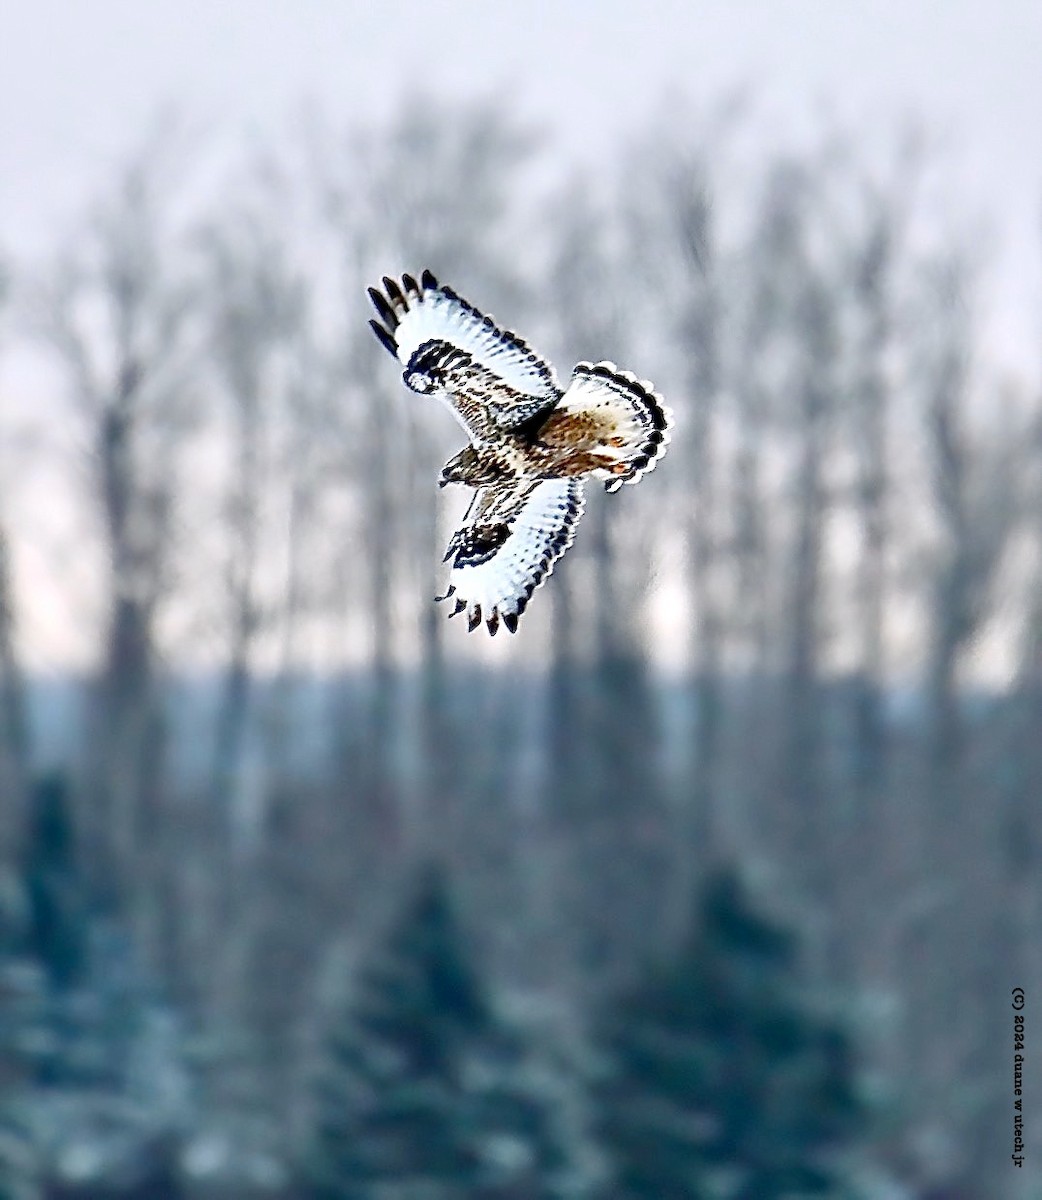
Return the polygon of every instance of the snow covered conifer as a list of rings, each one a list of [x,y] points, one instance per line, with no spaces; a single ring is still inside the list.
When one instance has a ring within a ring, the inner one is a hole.
[[[821,1012],[800,979],[796,936],[757,912],[738,877],[728,870],[711,879],[701,894],[687,940],[676,957],[653,970],[628,993],[606,1006],[596,1023],[595,1040],[602,1067],[593,1088],[597,1131],[610,1165],[605,1197],[611,1200],[777,1200],[794,1197],[847,1197],[839,1152],[856,1139],[862,1118],[851,1041],[842,1024]]]
[[[327,1033],[316,1086],[314,1127],[303,1171],[309,1195],[316,1200],[368,1200],[379,1196],[439,1200],[465,1196],[493,1200],[551,1200],[567,1194],[563,1175],[564,1157],[554,1132],[549,1094],[520,1037],[496,1014],[467,954],[442,872],[428,867],[386,937],[360,968],[349,1002]]]

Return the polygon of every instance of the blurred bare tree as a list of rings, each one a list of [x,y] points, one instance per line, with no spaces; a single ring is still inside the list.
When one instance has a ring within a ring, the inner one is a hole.
[[[30,762],[30,734],[25,680],[18,649],[13,576],[10,545],[6,530],[5,514],[0,510],[0,795],[5,799],[0,811],[0,873],[13,867],[19,851],[25,818]],[[5,264],[0,260],[0,316],[5,316],[8,301],[9,281]]]
[[[17,856],[24,821],[30,757],[28,714],[26,710],[25,682],[16,646],[16,629],[12,577],[9,558],[9,545],[4,529],[0,525],[0,793],[4,798],[3,812],[0,816],[0,866],[9,866]]]
[[[88,759],[81,812],[93,887],[113,907],[126,906],[141,923],[145,946],[154,949],[162,916],[156,888],[163,846],[165,730],[161,673],[156,644],[157,622],[174,594],[173,555],[186,454],[194,420],[195,310],[172,204],[182,157],[170,132],[161,132],[122,167],[108,194],[35,291],[31,308],[36,330],[62,372],[71,402],[89,441],[88,502],[103,544],[105,615],[89,708]]]

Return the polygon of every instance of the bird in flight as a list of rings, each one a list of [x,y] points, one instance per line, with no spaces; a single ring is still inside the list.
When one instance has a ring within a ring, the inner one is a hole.
[[[577,364],[566,389],[560,388],[553,368],[517,335],[498,326],[425,270],[420,277],[384,278],[382,290],[370,288],[368,293],[379,318],[369,322],[380,343],[403,364],[403,383],[415,393],[435,396],[447,404],[468,435],[469,443],[443,466],[438,484],[461,483],[475,489],[471,504],[449,543],[444,560],[451,563],[447,591],[438,600],[454,599],[453,615],[466,612],[471,632],[484,622],[493,636],[501,624],[513,633],[531,597],[572,542],[583,507],[583,479],[599,479],[610,493],[652,470],[668,445],[673,416],[651,384],[607,362]]]

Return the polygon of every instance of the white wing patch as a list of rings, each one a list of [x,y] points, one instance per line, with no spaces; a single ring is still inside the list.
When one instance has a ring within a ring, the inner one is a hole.
[[[583,511],[582,485],[576,478],[537,481],[523,480],[504,486],[479,488],[469,512],[449,544],[446,560],[452,560],[448,587],[443,599],[455,596],[455,607],[451,615],[466,612],[471,631],[484,620],[493,635],[501,622],[513,633],[534,590],[552,573],[555,563],[573,541],[575,526]]]
[[[419,285],[410,275],[403,276],[402,285],[387,277],[383,279],[384,292],[371,288],[369,295],[383,323],[370,322],[379,338],[408,371],[415,352],[432,342],[445,343],[446,347],[466,352],[480,366],[488,370],[511,389],[542,400],[556,399],[560,391],[553,368],[513,332],[500,329],[490,316],[485,316],[447,287],[440,285],[430,271],[424,271]]]
[[[555,409],[548,425],[558,423],[565,430],[571,417],[579,420],[588,415],[595,426],[607,429],[597,445],[598,454],[615,460],[611,467],[592,471],[595,477],[607,480],[606,490],[613,493],[625,483],[635,483],[643,474],[652,471],[669,443],[673,419],[672,413],[652,384],[616,367],[613,362],[581,362],[576,365],[569,385]]]

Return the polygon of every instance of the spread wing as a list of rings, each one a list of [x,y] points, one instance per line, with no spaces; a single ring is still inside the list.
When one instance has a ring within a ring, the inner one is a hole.
[[[553,447],[579,447],[591,452],[592,475],[606,480],[606,491],[614,492],[625,483],[634,483],[646,472],[652,471],[668,445],[674,417],[651,383],[619,369],[611,362],[590,363],[580,362],[575,368],[570,382],[559,403],[538,429],[538,440]]]
[[[555,563],[573,541],[575,526],[583,511],[582,485],[577,479],[519,480],[479,488],[461,527],[453,534],[445,558],[451,561],[448,590],[439,600],[455,596],[453,615],[466,611],[470,630],[476,629],[483,619],[494,636],[501,621],[511,633],[516,631],[517,623],[535,589],[551,574]]]
[[[437,395],[447,403],[473,440],[486,440],[502,430],[512,428],[553,407],[561,393],[552,367],[513,332],[503,330],[447,287],[440,285],[430,271],[424,271],[419,285],[411,275],[404,275],[401,284],[388,277],[383,278],[383,291],[371,287],[368,293],[380,320],[369,322],[379,340],[404,366],[403,380],[413,391]]]

